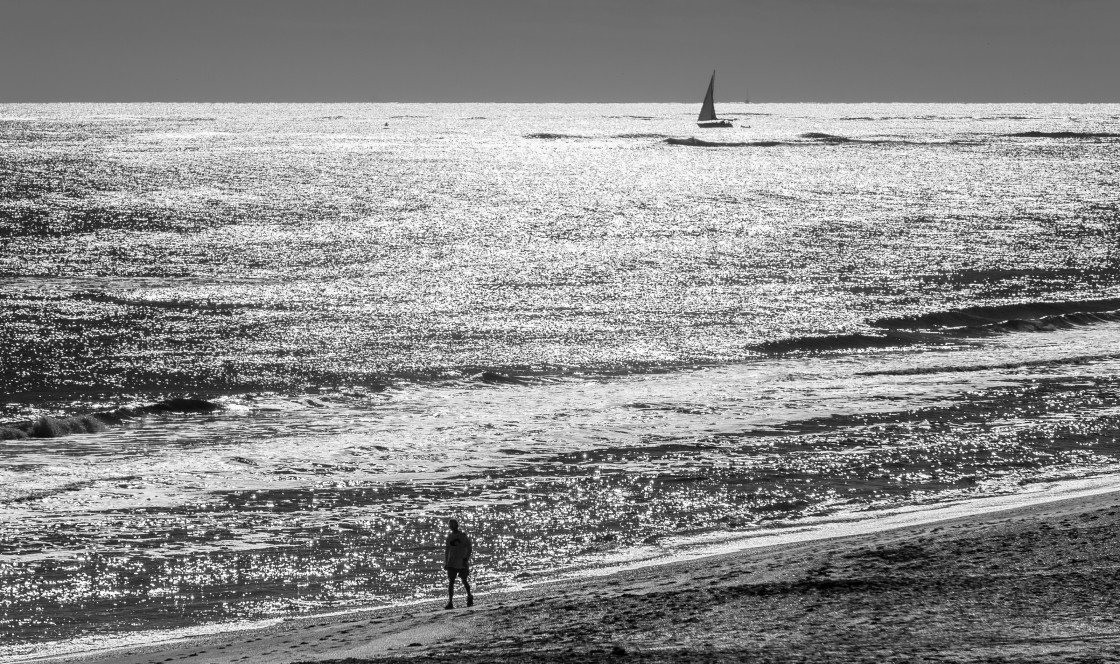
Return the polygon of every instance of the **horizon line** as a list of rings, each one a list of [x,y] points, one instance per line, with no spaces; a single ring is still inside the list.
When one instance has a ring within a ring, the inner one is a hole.
[[[367,104],[374,105],[397,104],[518,104],[522,105],[541,104],[685,104],[700,105],[695,100],[617,101],[546,100],[542,101],[510,100],[478,100],[470,101],[460,100],[450,101],[396,100],[392,101],[372,100],[351,101],[337,100],[310,101],[274,100],[265,101],[229,100],[64,100],[42,101],[12,101],[0,100],[0,105],[91,104],[283,104],[287,105],[304,104]],[[793,104],[1069,104],[1090,104],[1097,105],[1120,104],[1120,100],[1112,101],[1080,101],[1062,100],[1040,101],[932,101],[871,100],[853,101],[776,101],[732,101],[718,102],[716,106],[739,105]]]

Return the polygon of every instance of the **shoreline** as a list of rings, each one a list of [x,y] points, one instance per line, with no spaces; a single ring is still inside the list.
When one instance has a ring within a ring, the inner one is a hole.
[[[867,518],[835,521],[777,534],[747,536],[694,547],[674,556],[595,569],[514,590],[478,592],[475,608],[442,611],[443,599],[251,624],[251,629],[230,629],[227,624],[215,633],[64,653],[19,655],[7,661],[69,663],[106,661],[136,664],[190,658],[194,661],[258,663],[437,657],[448,648],[456,653],[448,661],[594,661],[606,655],[686,661],[712,661],[766,653],[799,659],[812,655],[789,645],[805,638],[805,623],[820,613],[804,604],[806,592],[821,604],[825,595],[864,595],[861,605],[883,603],[900,590],[896,581],[927,582],[938,566],[912,568],[915,561],[944,560],[940,587],[964,580],[957,568],[989,534],[1034,541],[1039,551],[1003,549],[984,551],[978,567],[1022,569],[1022,583],[1040,575],[1046,578],[1092,562],[1098,583],[1109,610],[1079,616],[1079,625],[1108,624],[1120,603],[1106,587],[1120,577],[1120,538],[1115,535],[1120,518],[1120,474],[1041,486],[1024,493],[884,512]],[[1059,533],[1078,515],[1093,524],[1106,525],[1095,557],[1071,557]],[[1080,642],[1083,652],[1112,648],[1120,656],[1120,634],[1093,629],[1078,638],[1063,637],[1063,649]],[[785,599],[778,613],[787,619],[770,625],[766,638],[751,633],[751,617],[761,605]],[[929,623],[928,605],[954,604],[951,593],[935,593],[888,614],[920,612]],[[857,644],[859,634],[849,634],[852,616],[842,611],[831,620],[830,629]],[[875,575],[836,574],[839,569],[871,567]],[[850,661],[885,661],[880,648],[872,659],[851,651]],[[966,615],[958,605],[941,618]],[[1015,577],[1002,576],[995,585],[1015,583]],[[1048,657],[1037,643],[1031,657]],[[712,595],[712,589],[729,588],[736,592]],[[662,608],[642,602],[642,598],[656,599]]]

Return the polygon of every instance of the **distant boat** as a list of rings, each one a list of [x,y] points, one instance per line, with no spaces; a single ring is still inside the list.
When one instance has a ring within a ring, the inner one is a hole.
[[[714,105],[714,80],[715,70],[713,73],[702,106],[697,123],[700,128],[732,127],[731,120],[721,120],[716,115]]]

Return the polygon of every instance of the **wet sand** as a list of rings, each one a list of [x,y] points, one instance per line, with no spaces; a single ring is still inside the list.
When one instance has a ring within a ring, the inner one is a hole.
[[[443,611],[443,601],[331,617],[294,620],[262,629],[35,661],[146,663],[172,662],[273,663],[338,661],[557,662],[635,661],[648,662],[1120,662],[1120,485],[1114,481],[1094,494],[1014,506],[994,500],[958,511],[939,510],[897,520],[885,519],[854,534],[769,545],[730,553],[544,585],[513,593],[481,593],[470,610],[460,596],[455,611]]]

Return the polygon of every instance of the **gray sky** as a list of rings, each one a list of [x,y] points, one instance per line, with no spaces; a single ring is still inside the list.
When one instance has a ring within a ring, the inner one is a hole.
[[[1120,102],[1120,0],[182,0],[0,0],[0,102],[89,101],[341,101],[698,101],[712,69],[717,69],[717,101],[741,100],[749,88],[751,101]]]

